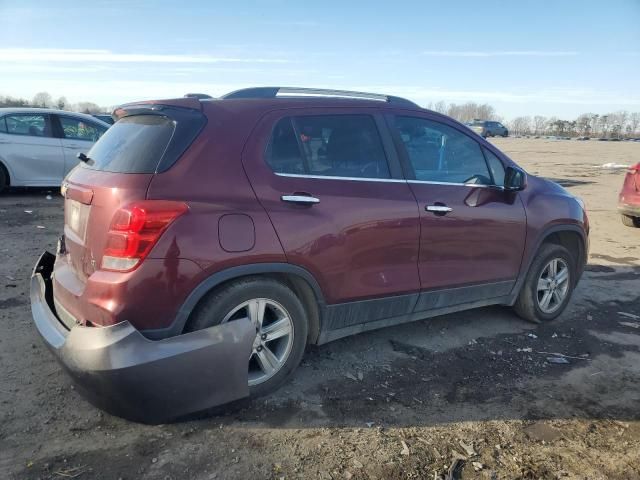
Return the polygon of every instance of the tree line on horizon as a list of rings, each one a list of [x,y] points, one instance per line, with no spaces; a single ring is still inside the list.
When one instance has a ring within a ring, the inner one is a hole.
[[[584,113],[572,120],[566,120],[554,116],[548,117],[539,115],[533,116],[520,116],[505,121],[497,113],[492,105],[485,103],[468,102],[460,104],[440,102],[429,103],[426,108],[449,116],[463,123],[470,122],[474,120],[492,120],[504,122],[512,135],[529,135],[540,136],[545,135],[568,136],[598,136],[615,138],[628,137],[640,134],[640,112],[617,111],[605,114]],[[7,96],[0,96],[0,107],[29,107],[54,108],[91,114],[105,112],[109,112],[110,108],[102,107],[92,102],[69,103],[64,95],[55,99],[47,92],[38,92],[31,101],[26,99]]]
[[[628,137],[640,134],[640,112],[618,111],[604,114],[584,113],[572,120],[567,120],[554,116],[548,117],[539,115],[533,116],[519,116],[509,120],[503,120],[491,105],[472,102],[461,104],[449,103],[441,102],[431,103],[426,107],[436,112],[445,114],[463,123],[475,120],[493,120],[503,122],[512,135],[529,135],[540,136],[544,135],[567,136],[598,136],[616,138]]]
[[[0,96],[0,107],[25,107],[48,108],[55,108],[61,110],[65,110],[79,112],[89,114],[93,114],[105,112],[110,112],[108,108],[102,107],[95,103],[86,101],[75,103],[71,103],[67,101],[66,97],[61,96],[54,100],[52,96],[47,92],[39,92],[34,96],[32,100],[8,96]]]

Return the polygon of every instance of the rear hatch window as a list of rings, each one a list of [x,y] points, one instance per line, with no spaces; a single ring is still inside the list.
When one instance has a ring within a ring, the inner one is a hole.
[[[167,117],[152,115],[138,115],[123,118],[111,127],[100,141],[95,144],[88,154],[90,161],[85,164],[86,167],[96,170],[120,173],[154,173],[174,133],[175,123]]]
[[[200,132],[206,121],[206,117],[199,111],[174,107],[156,108],[132,109],[106,132],[87,154],[89,160],[80,164],[85,168],[100,171],[116,173],[158,173],[166,170],[173,165]]]
[[[160,105],[132,105],[118,109],[119,119],[94,145],[87,155],[90,160],[73,169],[65,180],[65,245],[68,255],[58,257],[58,268],[70,269],[81,284],[100,267],[110,224],[116,212],[129,203],[144,200],[150,183],[155,174],[166,170],[175,164],[201,131],[206,122],[206,118],[199,109]]]

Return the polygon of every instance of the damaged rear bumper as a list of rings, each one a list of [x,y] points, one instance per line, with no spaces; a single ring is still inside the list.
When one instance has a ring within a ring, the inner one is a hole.
[[[147,339],[127,321],[108,327],[87,327],[76,325],[69,329],[57,318],[54,307],[51,277],[56,256],[45,251],[35,266],[31,280],[31,306],[34,322],[45,343],[79,387],[79,391],[93,404],[118,416],[147,423],[158,423],[219,405],[248,396],[248,362],[256,330],[247,318],[157,341]]]

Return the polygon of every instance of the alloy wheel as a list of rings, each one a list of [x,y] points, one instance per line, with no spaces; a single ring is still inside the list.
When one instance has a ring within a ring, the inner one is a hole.
[[[551,314],[561,307],[568,293],[569,289],[570,272],[567,262],[561,258],[553,258],[543,269],[537,283],[537,297],[538,305],[541,311],[546,314]]]
[[[253,346],[249,361],[249,386],[254,386],[262,383],[273,377],[285,364],[291,351],[294,340],[294,327],[293,322],[289,314],[281,304],[273,300],[264,298],[256,298],[242,303],[230,311],[223,319],[222,323],[239,319],[248,318],[254,326],[256,330]]]

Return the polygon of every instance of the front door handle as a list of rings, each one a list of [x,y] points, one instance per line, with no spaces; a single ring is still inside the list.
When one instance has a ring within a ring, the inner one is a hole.
[[[435,204],[433,205],[427,205],[425,208],[426,211],[432,212],[436,214],[437,215],[445,215],[453,210],[452,209],[452,208],[447,206],[443,204]]]
[[[320,201],[318,198],[308,195],[292,194],[294,195],[285,195],[281,196],[281,200],[287,202],[299,204],[307,204],[311,205],[319,203]]]

